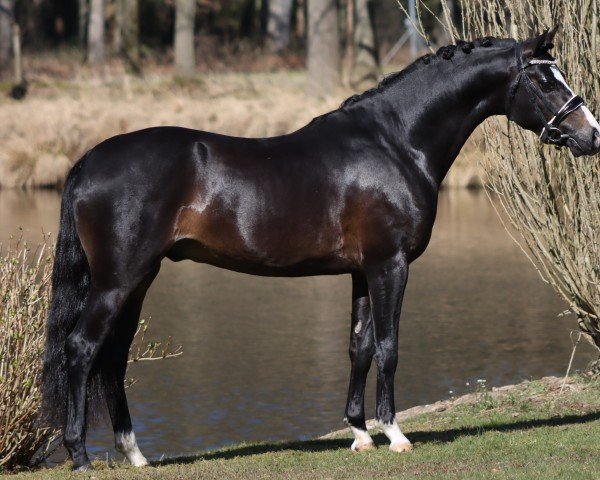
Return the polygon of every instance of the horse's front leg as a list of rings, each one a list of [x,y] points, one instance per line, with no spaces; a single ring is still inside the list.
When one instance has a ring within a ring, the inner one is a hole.
[[[364,395],[367,376],[375,350],[369,295],[366,278],[362,273],[353,274],[351,330],[349,354],[351,362],[351,373],[345,415],[345,420],[352,430],[355,439],[350,449],[358,452],[375,448],[374,444],[366,428],[364,405]]]
[[[398,452],[406,451],[411,449],[411,444],[401,431],[395,419],[394,386],[394,377],[398,360],[398,329],[401,306],[408,275],[408,263],[402,254],[369,268],[367,272],[367,277],[370,296],[373,320],[375,345],[375,357],[377,368],[376,417],[383,431],[390,441],[390,450]]]

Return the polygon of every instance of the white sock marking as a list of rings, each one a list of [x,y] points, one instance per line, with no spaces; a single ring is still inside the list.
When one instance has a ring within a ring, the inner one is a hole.
[[[137,444],[134,432],[117,432],[115,435],[115,446],[116,450],[125,455],[129,462],[133,465],[137,467],[148,465],[148,462],[140,450]]]
[[[381,423],[381,427],[384,433],[390,441],[390,447],[398,445],[410,445],[410,441],[405,437],[397,423],[395,418],[392,423]]]
[[[356,428],[351,426],[350,427],[355,439],[351,447],[351,451],[357,451],[357,448],[367,445],[373,444],[373,440],[369,434],[368,431]]]

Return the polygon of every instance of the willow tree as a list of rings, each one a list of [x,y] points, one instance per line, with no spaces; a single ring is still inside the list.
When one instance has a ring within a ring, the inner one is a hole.
[[[543,280],[548,283],[564,298],[585,336],[600,349],[600,239],[600,170],[597,159],[576,158],[566,149],[558,150],[540,143],[536,135],[515,126],[504,117],[493,117],[485,123],[483,129],[486,154],[482,163],[488,188],[495,192],[512,231],[516,231],[515,239],[538,270]],[[443,1],[444,17],[440,23],[449,26],[451,37],[475,38],[488,35],[524,39],[560,23],[553,51],[572,88],[586,100],[590,110],[598,112],[600,93],[600,43],[599,32],[600,6],[598,0],[462,0],[462,22],[460,28],[452,24],[447,3]]]

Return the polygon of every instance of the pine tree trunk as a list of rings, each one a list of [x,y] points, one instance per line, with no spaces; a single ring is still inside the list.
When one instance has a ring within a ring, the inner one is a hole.
[[[353,71],[351,77],[351,84],[355,87],[363,87],[367,84],[377,82],[380,71],[378,51],[373,20],[373,4],[371,0],[354,0],[355,4],[355,17],[354,40],[355,61]]]
[[[195,68],[195,45],[194,32],[196,4],[195,0],[177,0],[176,5],[175,42],[175,65],[179,74],[184,75],[193,75]]]
[[[291,17],[292,15],[293,0],[270,0],[269,5],[269,15],[267,29],[267,46],[272,52],[281,53],[289,46]]]
[[[91,0],[89,15],[88,38],[88,61],[93,64],[98,64],[103,62],[105,58],[105,31],[104,0]]]
[[[2,11],[0,14],[0,68],[4,69],[9,66],[11,61],[12,39],[12,19],[6,12]],[[0,5],[9,12],[13,12],[14,0],[0,0]]]
[[[340,68],[341,64],[339,39],[337,6],[335,0],[308,0],[308,89],[309,93],[320,96],[329,95],[340,85]]]

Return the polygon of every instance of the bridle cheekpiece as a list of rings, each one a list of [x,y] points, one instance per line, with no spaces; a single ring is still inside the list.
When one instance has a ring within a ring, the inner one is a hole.
[[[584,102],[582,98],[574,94],[558,111],[554,113],[554,108],[540,91],[527,74],[525,70],[532,65],[556,65],[556,60],[532,59],[523,65],[522,56],[522,44],[518,41],[515,46],[515,53],[516,63],[519,73],[511,89],[509,99],[508,109],[509,119],[512,108],[512,105],[519,86],[522,82],[528,93],[531,102],[544,126],[540,135],[540,140],[545,143],[561,146],[564,145],[569,136],[561,131],[559,127],[566,117],[582,106]],[[542,102],[547,111],[553,115],[548,122],[540,107],[538,100]]]

